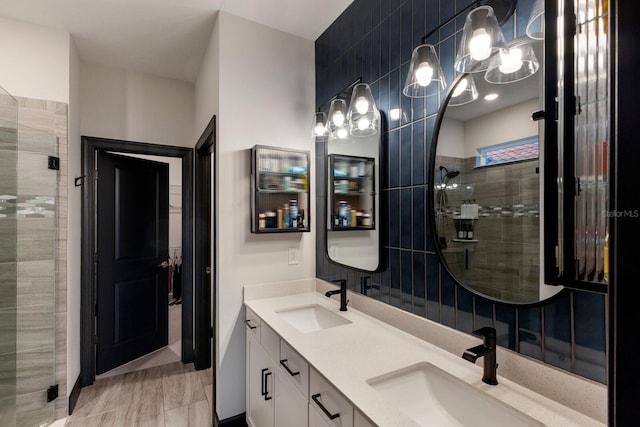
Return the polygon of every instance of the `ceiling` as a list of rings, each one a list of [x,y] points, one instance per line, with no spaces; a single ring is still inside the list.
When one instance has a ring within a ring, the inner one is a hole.
[[[273,28],[311,40],[317,39],[322,33],[346,8],[353,0],[83,0],[0,0],[0,16],[67,31],[71,34],[82,60],[121,68],[125,68],[189,82],[195,81],[204,54],[208,45],[216,14],[221,10]]]

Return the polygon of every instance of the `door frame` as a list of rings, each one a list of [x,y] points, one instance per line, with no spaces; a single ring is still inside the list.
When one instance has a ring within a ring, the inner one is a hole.
[[[96,159],[97,151],[106,151],[182,158],[182,247],[183,263],[182,272],[183,278],[182,303],[182,363],[193,363],[194,338],[193,333],[193,246],[193,217],[194,213],[193,186],[193,165],[194,149],[190,148],[86,136],[82,136],[82,176],[76,180],[82,182],[81,277],[81,303],[80,348],[81,386],[87,386],[94,383],[96,374],[96,340],[95,313],[97,292],[95,279],[97,275],[95,251],[96,245],[96,220],[97,196],[94,183],[97,178]]]
[[[215,358],[215,329],[212,317],[212,311],[216,304],[216,271],[217,231],[214,219],[217,212],[217,197],[211,191],[215,191],[217,179],[217,170],[215,163],[217,157],[216,144],[216,117],[214,114],[195,145],[195,173],[194,206],[195,210],[194,265],[194,280],[195,284],[194,307],[194,321],[195,327],[194,365],[197,370],[211,367]],[[208,267],[210,272],[205,272]],[[213,164],[211,157],[213,154]]]

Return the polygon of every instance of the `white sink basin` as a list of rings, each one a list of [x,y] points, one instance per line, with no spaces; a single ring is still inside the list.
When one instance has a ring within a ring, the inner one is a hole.
[[[367,383],[388,400],[399,408],[399,410],[421,426],[461,426],[484,427],[507,426],[511,427],[530,426],[543,426],[539,422],[433,365],[427,362],[418,364],[368,380]]]
[[[319,305],[311,305],[307,306],[299,307],[276,312],[294,327],[304,333],[326,329],[351,323],[352,322]]]

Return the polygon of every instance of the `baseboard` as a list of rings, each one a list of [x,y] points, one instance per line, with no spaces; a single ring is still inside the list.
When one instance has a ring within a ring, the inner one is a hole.
[[[71,415],[74,409],[80,394],[81,388],[81,377],[79,374],[78,377],[69,395],[68,411],[68,415]]]
[[[247,427],[246,420],[246,415],[247,414],[243,413],[221,421],[218,418],[217,414],[215,414],[215,421],[216,421],[214,425],[220,427]]]

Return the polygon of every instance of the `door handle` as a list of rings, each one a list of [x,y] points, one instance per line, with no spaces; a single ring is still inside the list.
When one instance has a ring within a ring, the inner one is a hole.
[[[210,268],[209,266],[205,268],[205,271],[207,275],[211,274],[211,266]]]
[[[161,263],[157,265],[157,267],[166,268],[170,265],[169,264],[167,261],[162,261]]]

